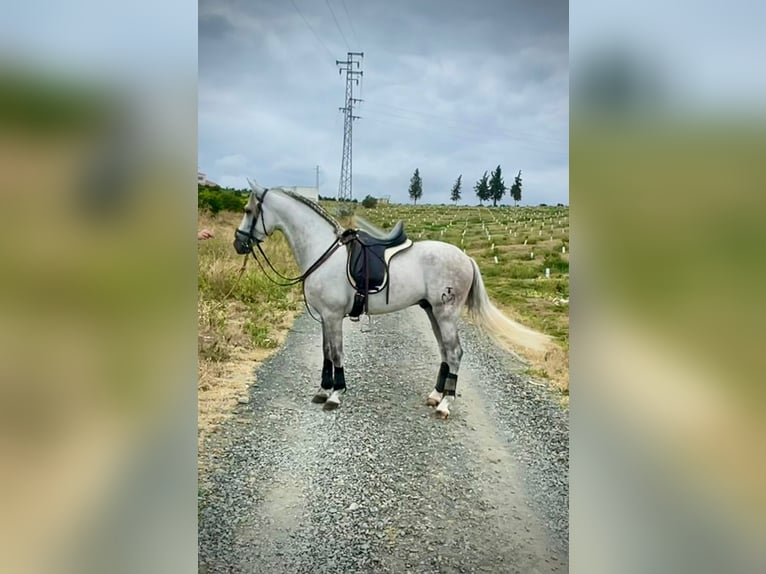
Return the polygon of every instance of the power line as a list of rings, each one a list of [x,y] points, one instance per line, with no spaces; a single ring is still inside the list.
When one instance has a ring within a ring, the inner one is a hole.
[[[464,129],[454,128],[447,126],[439,126],[431,124],[423,125],[416,125],[412,124],[410,119],[393,116],[389,118],[377,117],[380,112],[369,110],[365,116],[368,120],[382,124],[394,128],[408,130],[415,133],[421,133],[436,137],[444,142],[465,141],[487,143],[487,134],[483,133],[467,131]],[[532,152],[551,154],[555,155],[566,156],[568,152],[568,148],[563,150],[555,148],[542,147],[528,144],[523,142],[514,142],[513,146],[523,148]],[[391,119],[405,121],[409,123],[401,123]]]
[[[293,6],[296,11],[301,17],[307,26],[311,31],[317,40],[324,48],[327,52],[330,57],[330,60],[333,60],[334,58],[333,54],[321,39],[305,17],[302,13],[298,8],[294,1],[295,0],[290,0]]]
[[[434,125],[432,121],[428,125],[433,128],[453,131],[468,135],[476,135],[485,138],[488,136],[516,140],[534,140],[539,144],[548,144],[554,146],[559,146],[566,145],[565,141],[542,137],[542,136],[517,132],[513,133],[493,128],[484,128],[476,126],[470,126],[458,120],[431,115],[429,116],[440,120],[440,124]],[[367,102],[366,108],[369,113],[382,115],[411,122],[416,119],[424,119],[422,118],[416,118],[393,111],[387,111],[374,108],[383,107],[389,107],[393,109],[398,109],[393,106],[384,106],[381,104]],[[428,114],[407,110],[407,113],[417,114],[419,116],[425,116],[430,114]]]
[[[466,127],[465,123],[459,120],[426,112],[417,111],[372,101],[371,104],[368,100],[368,106],[383,108],[398,111],[394,112],[379,111],[378,113],[384,113],[390,115],[401,112],[418,116],[424,116],[436,119],[442,122],[453,124],[453,126],[462,130],[471,129],[503,137],[519,139],[520,138],[537,140],[541,143],[545,143],[553,145],[564,145],[566,142],[560,139],[515,130],[512,132],[495,128],[484,128]],[[407,116],[398,115],[406,119],[414,119]]]
[[[348,50],[350,51],[350,47],[342,30],[335,15],[333,10],[329,2],[329,0],[325,0],[326,3],[334,21]]]
[[[442,126],[426,125],[417,125],[407,122],[403,124],[404,118],[397,118],[396,116],[384,117],[380,117],[376,115],[379,112],[368,111],[365,119],[392,127],[408,130],[412,132],[432,134],[444,138],[444,141],[466,140],[475,141],[486,141],[486,135],[476,134]]]
[[[354,28],[351,18],[346,6],[345,1],[346,0],[341,0],[345,12],[353,35],[357,45],[360,46],[359,40]]]

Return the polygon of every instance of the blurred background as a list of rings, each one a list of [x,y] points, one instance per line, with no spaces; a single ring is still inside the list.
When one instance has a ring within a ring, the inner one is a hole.
[[[35,1],[3,5],[0,33],[0,288],[0,554],[7,572],[188,572],[196,569],[196,26],[196,2],[177,2],[116,4],[77,0],[60,4]]]
[[[197,6],[187,1],[119,4],[77,0],[60,6],[34,0],[4,6],[0,30],[0,401],[0,547],[4,570],[15,572],[187,572],[196,570],[196,182],[196,110]],[[759,344],[763,321],[764,175],[764,5],[756,2],[614,2],[570,3],[571,109],[571,403],[571,568],[573,572],[763,572],[766,461],[762,410],[764,357]]]
[[[576,572],[764,572],[766,460],[764,456],[764,355],[761,350],[764,307],[763,269],[766,137],[766,76],[762,73],[764,4],[753,2],[571,2],[570,7],[570,192],[572,197],[571,416],[571,569]]]

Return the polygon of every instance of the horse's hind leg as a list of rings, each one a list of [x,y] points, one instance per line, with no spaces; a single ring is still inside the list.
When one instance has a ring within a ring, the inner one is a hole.
[[[444,387],[446,377],[449,373],[449,367],[446,361],[446,356],[439,324],[434,315],[431,305],[426,301],[420,303],[420,305],[425,311],[430,321],[434,335],[438,344],[441,356],[441,362],[435,386],[426,400],[426,404],[433,407],[437,406],[441,401],[443,397]]]
[[[457,321],[459,313],[454,307],[447,308],[443,307],[434,308],[434,314],[439,326],[444,353],[444,357],[447,365],[448,371],[445,377],[442,397],[436,409],[436,415],[446,419],[449,415],[451,406],[454,401],[456,392],[457,376],[463,353],[457,330]]]

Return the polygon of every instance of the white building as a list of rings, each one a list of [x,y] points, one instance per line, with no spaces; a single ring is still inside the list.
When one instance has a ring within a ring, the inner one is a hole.
[[[215,186],[219,185],[218,184],[212,181],[207,179],[206,174],[199,171],[198,172],[198,185]]]

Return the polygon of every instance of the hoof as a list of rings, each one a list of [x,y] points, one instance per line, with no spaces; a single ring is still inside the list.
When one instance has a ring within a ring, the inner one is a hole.
[[[328,396],[323,394],[317,393],[312,397],[311,402],[319,404],[320,403],[325,403],[327,400]]]
[[[426,401],[426,405],[430,407],[436,407],[439,403],[440,401],[436,399],[429,397]]]
[[[328,410],[333,410],[337,409],[340,405],[340,403],[336,401],[326,401],[323,406],[323,410],[330,411]]]
[[[434,414],[435,418],[446,420],[449,416],[449,412],[447,411],[436,410]]]

